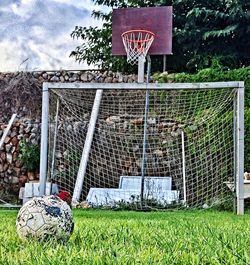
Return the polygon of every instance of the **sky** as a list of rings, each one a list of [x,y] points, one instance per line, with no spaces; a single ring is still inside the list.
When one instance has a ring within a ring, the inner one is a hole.
[[[28,70],[58,70],[62,69],[69,70],[87,69],[89,67],[84,63],[76,63],[73,57],[69,57],[70,53],[81,41],[74,40],[69,36],[76,26],[97,26],[101,23],[91,17],[91,10],[100,8],[99,6],[95,6],[91,0],[0,0],[0,72]]]

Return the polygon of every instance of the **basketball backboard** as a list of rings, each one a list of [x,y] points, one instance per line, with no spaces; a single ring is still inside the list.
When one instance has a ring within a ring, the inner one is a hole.
[[[150,31],[155,34],[155,38],[147,54],[154,55],[161,55],[172,54],[172,6],[163,6],[161,7],[132,8],[114,9],[112,19],[112,55],[127,55],[123,44],[121,36],[124,32],[137,29]]]

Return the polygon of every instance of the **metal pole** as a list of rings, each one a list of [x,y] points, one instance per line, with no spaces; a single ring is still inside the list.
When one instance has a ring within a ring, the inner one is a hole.
[[[47,162],[48,142],[48,125],[49,105],[49,93],[47,84],[43,84],[42,99],[42,120],[41,133],[40,162],[40,173],[39,186],[40,196],[46,195],[45,194],[46,187],[47,173]]]
[[[142,156],[141,173],[141,197],[140,195],[141,201],[141,208],[143,207],[144,193],[145,174],[145,168],[147,157],[147,153],[146,155],[147,149],[147,137],[148,139],[147,132],[147,122],[148,118],[149,102],[149,92],[147,88],[146,90],[145,111],[143,112],[145,113],[144,118],[144,123],[143,142],[143,152]],[[147,57],[147,74],[146,87],[150,80],[151,64],[151,60],[149,54]]]
[[[85,175],[87,167],[88,160],[91,147],[95,129],[95,127],[99,111],[99,109],[102,97],[103,90],[97,90],[96,93],[94,102],[91,115],[87,133],[83,150],[79,168],[76,181],[72,199],[72,205],[75,206],[77,205],[80,198],[81,193]]]
[[[186,164],[185,157],[185,146],[184,135],[184,131],[181,131],[182,148],[182,165],[183,181],[183,201],[185,205],[187,200],[186,189],[186,166],[185,162]]]
[[[163,72],[167,71],[166,70],[166,55],[163,55]]]
[[[143,56],[139,56],[138,63],[138,83],[143,83],[144,81],[144,71],[145,57]]]
[[[244,213],[244,82],[241,82],[239,89],[238,87],[237,100],[237,181],[236,185],[237,205],[237,214],[239,215],[243,215]]]

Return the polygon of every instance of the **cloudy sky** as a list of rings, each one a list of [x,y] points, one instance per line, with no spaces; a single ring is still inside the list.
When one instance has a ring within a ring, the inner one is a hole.
[[[98,6],[94,6],[92,0],[0,0],[0,71],[13,71],[26,69],[33,70],[48,70],[52,69],[56,70],[61,68],[74,70],[79,69],[86,69],[87,65],[75,63],[74,58],[69,58],[70,52],[80,43],[71,38],[70,35],[76,25],[81,26],[98,25],[99,22],[91,18],[90,14],[93,9],[98,9]]]

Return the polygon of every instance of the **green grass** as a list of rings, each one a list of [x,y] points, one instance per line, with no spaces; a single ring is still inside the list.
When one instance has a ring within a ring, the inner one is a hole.
[[[232,213],[226,212],[195,211],[161,212],[151,212],[143,213],[139,212],[92,210],[74,210],[75,228],[74,232],[68,243],[48,242],[39,242],[33,241],[23,242],[18,238],[15,228],[15,222],[17,211],[11,210],[0,210],[0,265],[30,264],[34,265],[47,264],[59,265],[90,264],[179,264],[250,264],[250,213],[243,216],[237,216]]]

